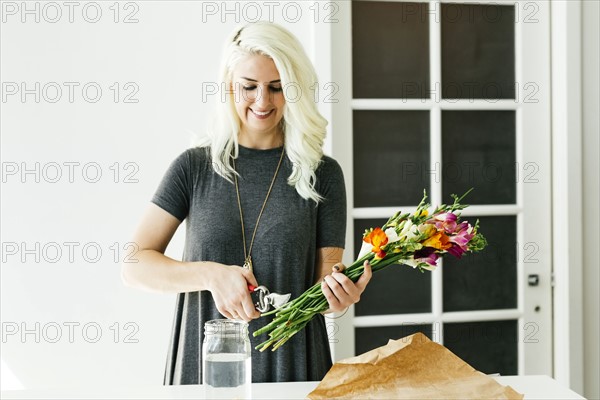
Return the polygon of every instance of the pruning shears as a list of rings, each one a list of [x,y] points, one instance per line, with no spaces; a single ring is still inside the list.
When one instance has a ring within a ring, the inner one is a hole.
[[[252,285],[248,285],[249,292],[252,292],[252,297],[255,302],[255,307],[259,312],[263,313],[268,311],[271,305],[275,308],[279,308],[287,303],[291,297],[291,293],[285,294],[271,293],[266,287],[261,285],[257,287]]]

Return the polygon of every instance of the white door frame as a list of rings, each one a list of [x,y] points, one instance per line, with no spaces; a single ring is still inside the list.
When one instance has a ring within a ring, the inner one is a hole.
[[[338,161],[344,171],[348,212],[347,216],[346,243],[347,247],[343,257],[343,262],[347,265],[354,261],[352,251],[354,241],[353,228],[353,214],[349,211],[354,209],[353,176],[352,163],[353,145],[352,134],[353,130],[351,101],[352,97],[352,56],[351,45],[347,40],[351,35],[351,24],[342,21],[351,21],[351,1],[335,1],[339,8],[337,15],[338,23],[326,27],[331,31],[330,35],[331,82],[335,83],[339,89],[336,102],[332,104],[330,124],[333,128],[330,143],[333,157]],[[354,306],[341,316],[335,315],[326,317],[327,326],[335,334],[330,342],[334,361],[354,356],[354,349],[355,335],[353,322],[354,318]]]
[[[581,0],[556,0],[551,2],[552,81],[552,178],[553,228],[554,302],[554,377],[561,383],[579,393],[583,393],[583,356],[582,245],[582,161],[581,46]]]

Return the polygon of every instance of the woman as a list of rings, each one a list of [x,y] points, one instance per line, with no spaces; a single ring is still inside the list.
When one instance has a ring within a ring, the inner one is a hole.
[[[356,285],[342,273],[329,273],[342,258],[345,231],[346,203],[342,170],[334,160],[323,155],[322,148],[327,122],[318,112],[309,88],[317,82],[315,72],[300,43],[290,32],[275,24],[260,21],[236,30],[226,44],[221,73],[227,89],[226,101],[219,103],[215,121],[201,145],[187,150],[172,163],[158,188],[134,238],[140,249],[136,256],[139,262],[123,265],[123,280],[131,286],[167,293],[178,293],[173,331],[165,376],[165,384],[196,384],[201,382],[201,344],[203,340],[203,326],[206,321],[225,317],[247,320],[252,332],[267,324],[270,317],[259,318],[246,285],[264,285],[274,292],[289,293],[295,298],[320,279],[331,311],[341,311],[358,301],[371,276],[370,265]],[[320,315],[276,352],[252,352],[252,382],[271,382],[321,380],[331,366],[325,319]],[[165,257],[164,252],[176,229],[186,219],[186,237],[183,262]],[[252,347],[264,340],[266,335],[252,338]],[[252,268],[241,268],[249,261]],[[287,91],[293,89],[293,98]]]

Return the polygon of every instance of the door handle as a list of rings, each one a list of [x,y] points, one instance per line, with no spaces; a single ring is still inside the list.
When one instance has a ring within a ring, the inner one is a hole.
[[[528,275],[528,285],[531,286],[538,286],[539,284],[539,275],[537,274],[532,274]]]

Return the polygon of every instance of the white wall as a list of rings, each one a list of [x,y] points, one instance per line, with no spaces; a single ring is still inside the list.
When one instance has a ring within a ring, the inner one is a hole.
[[[600,217],[598,207],[600,203],[599,184],[600,166],[599,162],[600,142],[600,103],[599,99],[600,87],[598,72],[600,68],[599,56],[600,48],[600,30],[598,24],[600,16],[600,2],[588,0],[582,2],[582,42],[583,117],[583,208],[585,217],[583,221],[583,270],[584,356],[584,397],[591,399],[600,399],[600,381],[598,377],[600,370],[600,349],[599,345],[600,329],[600,297],[599,293],[600,275],[600,267],[598,259],[598,246],[600,239],[598,228]]]
[[[216,95],[203,100],[203,84],[215,82],[222,43],[236,25],[259,18],[270,19],[283,24],[300,38],[310,55],[314,53],[312,32],[316,10],[309,10],[310,3],[303,4],[298,15],[298,1],[286,8],[286,2],[251,8],[242,7],[243,3],[228,3],[228,15],[220,2],[120,2],[117,16],[114,2],[77,2],[69,23],[69,8],[61,2],[2,2],[1,65],[3,86],[1,103],[2,221],[1,317],[2,321],[2,389],[76,386],[161,384],[174,306],[174,296],[150,294],[123,287],[120,278],[120,263],[127,254],[125,247],[141,214],[169,163],[189,145],[189,131],[201,131]],[[183,237],[181,228],[166,253],[180,259]],[[21,98],[21,83],[35,92],[35,82],[40,82],[38,103],[34,93]],[[92,102],[95,85],[103,90],[98,102]],[[35,170],[37,162],[39,174],[22,174],[23,168]],[[91,82],[87,100],[82,93],[82,86]],[[62,97],[53,103],[57,87],[62,89]],[[123,100],[136,89],[132,104]],[[69,98],[69,84],[75,88],[72,102]],[[102,12],[98,21],[93,23],[97,7]],[[128,16],[138,22],[123,23]],[[73,177],[69,177],[69,165],[73,165]],[[54,24],[58,10],[63,16]],[[113,98],[117,86],[121,97]],[[24,4],[33,14],[23,13]],[[97,248],[102,254],[95,262]],[[321,9],[320,22],[326,10]]]

